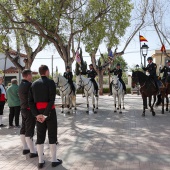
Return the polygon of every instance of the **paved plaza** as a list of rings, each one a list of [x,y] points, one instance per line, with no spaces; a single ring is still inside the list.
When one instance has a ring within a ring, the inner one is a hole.
[[[55,168],[51,168],[48,140],[46,140],[44,154],[46,162],[44,169],[49,170],[53,169],[60,170],[170,170],[170,114],[168,111],[162,116],[160,108],[156,108],[156,115],[154,118],[148,109],[146,112],[146,117],[142,117],[142,101],[141,96],[133,95],[126,95],[125,100],[125,109],[122,114],[116,113],[113,112],[113,98],[108,96],[101,96],[99,100],[99,109],[97,114],[93,114],[91,110],[89,114],[86,113],[86,99],[78,95],[77,100],[78,105],[76,113],[70,114],[62,114],[58,107],[61,102],[59,97],[56,98],[58,121],[58,138],[59,144],[57,150],[57,154],[58,158],[63,160],[63,164]],[[6,127],[0,129],[0,170],[33,170],[37,169],[38,158],[29,158],[29,156],[22,155],[22,149],[19,134],[19,129],[7,129]],[[8,125],[8,108],[6,105],[5,109],[4,124]]]

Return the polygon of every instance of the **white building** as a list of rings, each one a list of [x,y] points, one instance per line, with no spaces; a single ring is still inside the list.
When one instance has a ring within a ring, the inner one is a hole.
[[[14,65],[7,57],[6,62],[6,67],[5,64],[5,59],[6,57],[4,53],[0,52],[0,70],[2,70],[5,75],[5,80],[4,84],[7,85],[11,82],[11,79],[15,78],[19,81],[20,81],[22,77],[21,76],[20,72],[19,71]],[[25,65],[23,61],[25,57],[26,59],[27,55],[23,54],[20,54],[20,58],[18,59],[21,61],[19,61],[22,67],[23,66],[24,68],[24,64]],[[11,50],[10,53],[11,57],[15,58],[16,56],[17,58],[17,51],[13,50]],[[33,72],[33,74],[38,74],[37,72]]]

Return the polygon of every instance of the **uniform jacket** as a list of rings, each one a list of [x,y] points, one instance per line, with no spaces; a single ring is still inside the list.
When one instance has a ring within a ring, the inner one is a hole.
[[[20,101],[18,93],[18,88],[20,87],[16,84],[13,84],[9,87],[8,88],[6,92],[7,96],[7,100],[9,107],[21,106],[20,105]]]
[[[113,70],[110,70],[110,73],[114,73],[114,75],[117,75],[120,80],[122,77],[122,69],[118,69],[114,68]]]
[[[146,68],[141,68],[145,71],[148,71],[150,75],[150,76],[154,77],[158,76],[156,74],[157,65],[154,63],[150,63],[152,64],[148,64]]]
[[[72,72],[64,72],[64,75],[63,76],[69,81],[67,82],[72,82],[73,80],[72,81],[73,77],[73,76]]]
[[[87,74],[88,76],[88,78],[95,79],[95,78],[97,74],[97,73],[93,68],[92,70],[88,70],[85,72],[81,74]]]
[[[18,90],[20,101],[20,105],[22,109],[26,109],[29,108],[28,102],[28,98],[29,90],[31,86],[32,83],[26,80],[22,80],[20,85],[19,86],[19,90]]]
[[[160,73],[163,73],[163,78],[166,78],[169,74],[170,76],[170,67],[164,66],[160,71]]]
[[[54,81],[50,79],[45,76],[42,76],[41,78],[34,82],[32,84],[30,88],[29,97],[29,105],[32,112],[34,116],[36,116],[40,114],[42,114],[46,116],[50,116],[51,112],[51,110],[55,108],[54,105],[56,93],[56,87]]]

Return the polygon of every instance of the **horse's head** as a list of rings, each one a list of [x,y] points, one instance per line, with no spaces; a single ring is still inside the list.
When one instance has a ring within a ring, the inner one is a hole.
[[[59,75],[55,75],[53,79],[57,87],[59,86],[60,78],[59,80]]]
[[[114,75],[112,79],[113,81],[112,80],[113,85],[117,90],[118,86],[119,79],[117,75]]]
[[[82,77],[83,76],[80,75],[76,76],[76,81],[77,89],[81,89],[79,88],[83,87],[83,82]]]
[[[132,88],[135,88],[136,86],[139,82],[138,71],[132,71]]]

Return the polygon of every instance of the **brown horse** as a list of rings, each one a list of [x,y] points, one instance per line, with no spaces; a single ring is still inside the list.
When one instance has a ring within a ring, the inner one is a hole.
[[[147,96],[149,99],[149,103],[150,111],[151,111],[153,116],[155,116],[155,112],[153,108],[154,105],[156,101],[156,96],[158,92],[158,91],[155,85],[154,81],[150,80],[148,76],[146,76],[143,72],[139,71],[136,71],[132,73],[132,87],[134,88],[137,84],[138,82],[140,85],[140,91],[142,96],[143,102],[143,112],[142,116],[145,116],[145,110],[147,107]],[[151,104],[152,96],[154,97],[154,101],[153,104]]]

